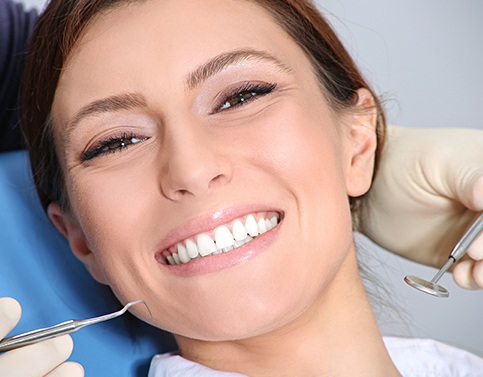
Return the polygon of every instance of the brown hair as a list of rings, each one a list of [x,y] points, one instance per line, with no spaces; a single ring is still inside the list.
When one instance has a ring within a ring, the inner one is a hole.
[[[52,122],[50,114],[55,92],[62,68],[69,54],[81,34],[98,13],[122,4],[142,0],[52,0],[39,20],[33,35],[25,74],[23,112],[24,110],[23,129],[29,151],[34,180],[40,200],[45,209],[50,202],[57,201],[65,208],[68,204],[63,175],[55,150]],[[327,100],[335,111],[352,110],[357,102],[357,89],[367,88],[374,96],[378,116],[377,123],[377,131],[378,143],[375,163],[377,167],[383,145],[385,133],[385,121],[382,106],[350,56],[329,24],[309,0],[249,0],[262,6],[274,19],[304,50],[311,61]],[[356,221],[360,205],[360,198],[350,198],[353,217]]]

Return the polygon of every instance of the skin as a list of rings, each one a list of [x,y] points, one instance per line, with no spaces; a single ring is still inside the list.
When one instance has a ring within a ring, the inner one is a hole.
[[[319,375],[398,376],[386,351],[358,275],[347,196],[358,196],[367,191],[372,177],[375,143],[374,129],[375,117],[372,111],[333,114],[303,52],[258,5],[243,1],[164,0],[121,6],[95,19],[74,48],[62,72],[52,110],[57,151],[65,174],[70,207],[65,211],[55,202],[48,207],[49,216],[69,241],[73,251],[98,281],[110,285],[122,303],[144,298],[154,317],[138,306],[135,315],[175,334],[183,356],[216,369],[239,372],[254,376],[300,376]],[[197,261],[188,267],[167,266],[156,259],[159,252],[178,241],[252,213],[278,212],[283,220],[275,228],[235,251]],[[192,72],[221,54],[244,50],[262,52],[264,57],[250,57],[229,64],[197,82],[186,83]],[[221,110],[227,89],[242,87],[247,82],[277,84],[271,93],[254,97],[241,106]],[[103,138],[131,134],[143,141],[118,151],[82,161],[82,153]],[[95,112],[79,119],[78,113],[93,101],[127,93],[143,98],[130,108]],[[358,108],[370,108],[373,101],[367,91],[360,89]]]

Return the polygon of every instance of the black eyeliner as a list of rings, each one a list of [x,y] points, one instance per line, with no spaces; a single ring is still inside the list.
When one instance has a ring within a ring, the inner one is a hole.
[[[273,83],[255,82],[245,82],[241,85],[236,87],[221,95],[222,100],[218,101],[217,105],[215,106],[215,110],[210,113],[213,114],[219,112],[231,110],[257,99],[262,96],[270,93],[274,91],[278,84]],[[241,96],[245,93],[251,93],[255,95],[253,97],[246,100],[244,100],[225,109],[222,109],[222,106],[230,100],[238,96]]]
[[[91,160],[96,157],[101,156],[107,154],[118,152],[129,147],[130,145],[135,144],[131,142],[127,143],[125,142],[133,139],[137,139],[143,141],[148,138],[140,138],[133,134],[125,133],[119,136],[112,136],[102,140],[96,143],[94,147],[88,149],[81,154],[81,161],[84,162]]]

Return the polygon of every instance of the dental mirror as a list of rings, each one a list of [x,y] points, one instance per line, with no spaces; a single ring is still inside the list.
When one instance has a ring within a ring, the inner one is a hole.
[[[472,243],[479,235],[483,229],[483,212],[478,216],[459,241],[454,248],[445,264],[435,275],[431,281],[428,281],[415,276],[405,276],[404,281],[412,287],[431,295],[437,297],[445,298],[449,296],[448,290],[437,284],[445,272],[447,272],[451,266],[464,256]]]

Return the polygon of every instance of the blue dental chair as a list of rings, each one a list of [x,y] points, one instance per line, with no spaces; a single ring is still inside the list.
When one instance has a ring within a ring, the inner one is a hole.
[[[23,151],[0,153],[0,297],[8,296],[17,299],[22,306],[23,314],[19,323],[10,335],[42,327],[50,326],[69,319],[81,319],[100,315],[119,310],[121,306],[108,287],[95,282],[79,261],[73,256],[66,241],[51,224],[38,201],[31,176],[27,153]],[[146,376],[151,357],[155,354],[176,350],[176,345],[171,335],[145,324],[128,313],[120,318],[88,327],[72,335],[74,342],[74,350],[70,359],[82,363],[87,377],[107,376],[124,377],[137,377]]]

